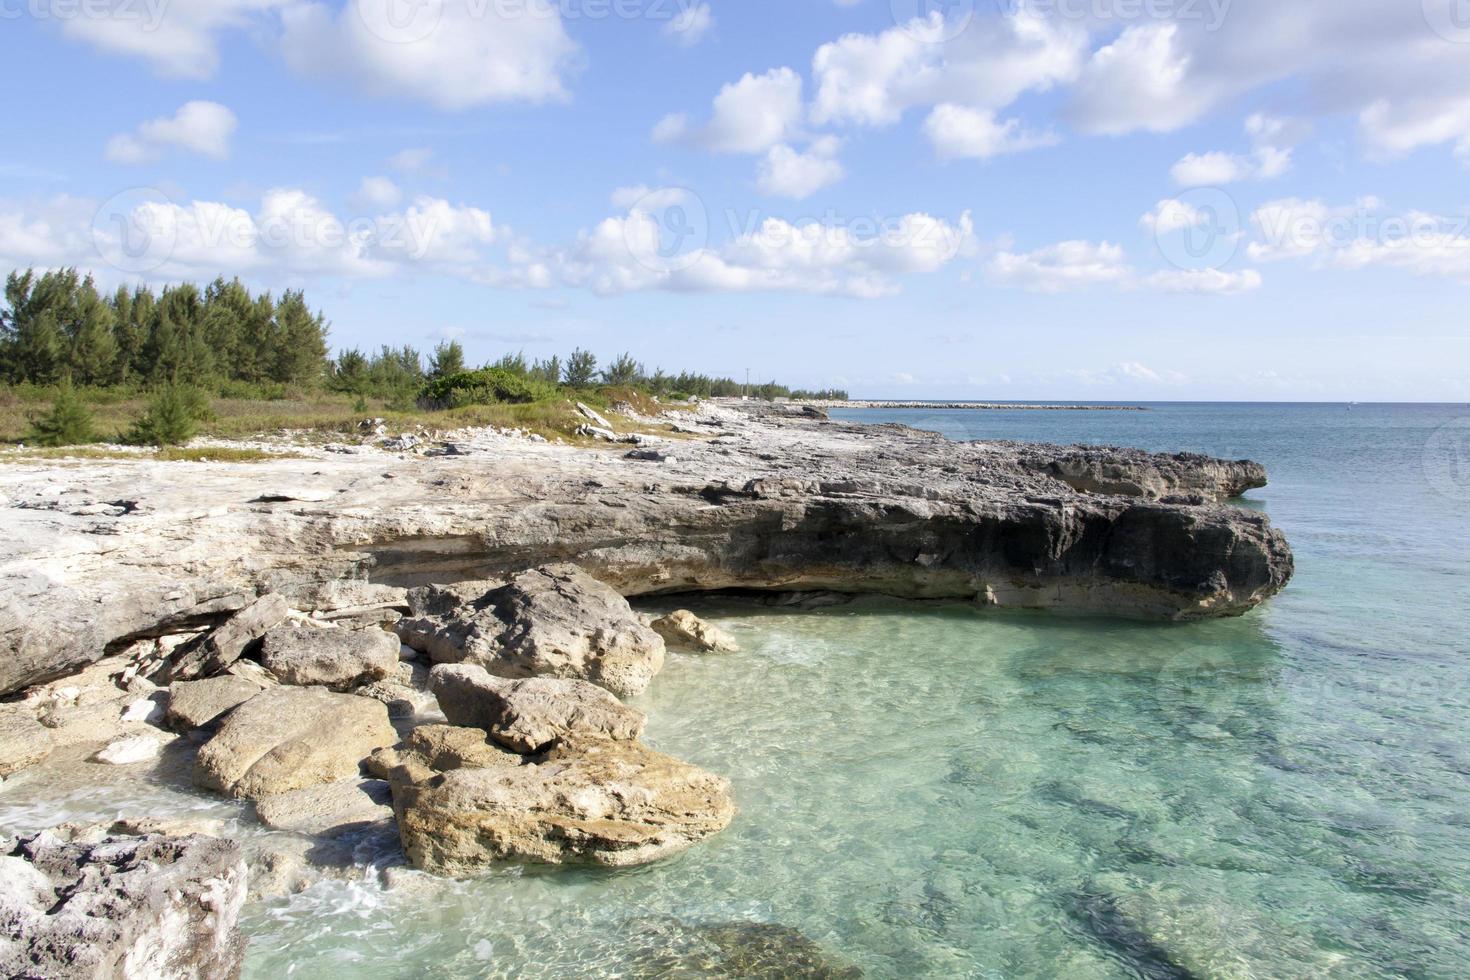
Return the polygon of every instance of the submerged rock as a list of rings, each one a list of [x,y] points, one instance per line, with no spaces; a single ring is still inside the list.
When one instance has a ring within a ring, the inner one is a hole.
[[[496,678],[477,665],[440,665],[432,671],[432,690],[447,719],[454,725],[482,728],[496,741],[515,752],[531,754],[544,750],[557,740],[570,736],[586,736],[633,740],[641,735],[647,720],[643,713],[627,707],[606,690],[584,681],[543,678],[516,680]]]
[[[540,676],[587,680],[623,697],[641,694],[664,663],[664,641],[638,618],[622,595],[574,565],[560,564],[531,569],[448,614],[421,616],[398,624],[404,642],[429,654],[438,663],[474,663],[498,676],[516,678]],[[421,607],[442,608],[442,592],[410,600]]]
[[[0,975],[11,977],[78,977],[135,980],[198,980],[238,976],[246,944],[236,922],[246,898],[247,874],[239,846],[232,842],[208,837],[110,838],[94,844],[65,843],[47,832],[0,846],[0,920],[5,921],[4,939],[0,939]]]
[[[280,687],[265,690],[230,713],[221,724],[217,733],[198,751],[194,775],[195,784],[235,797],[258,799],[357,776],[361,762],[375,750],[398,741],[384,705],[371,699],[329,692],[321,688]]]
[[[181,731],[207,727],[229,711],[260,693],[264,688],[261,683],[247,678],[227,674],[198,681],[178,682],[171,686],[165,718],[169,727]]]
[[[678,610],[654,621],[650,626],[671,646],[703,652],[735,653],[739,651],[739,645],[732,636],[722,629],[700,619],[688,610]]]
[[[261,658],[263,665],[285,684],[304,686],[318,685],[341,691],[382,680],[390,675],[398,664],[399,639],[393,634],[377,628],[357,631],[338,628],[319,628],[296,626],[280,626],[266,633],[262,642]]]
[[[627,976],[641,978],[666,977],[697,977],[724,980],[857,980],[864,975],[857,967],[843,962],[797,929],[777,924],[740,921],[710,924],[691,924],[670,917],[635,921],[622,948],[631,952]]]
[[[566,741],[524,765],[490,769],[458,768],[415,783],[394,782],[395,807],[405,851],[416,868],[441,873],[470,873],[502,860],[623,867],[647,863],[676,853],[726,828],[735,813],[728,780],[633,742],[593,739]]]

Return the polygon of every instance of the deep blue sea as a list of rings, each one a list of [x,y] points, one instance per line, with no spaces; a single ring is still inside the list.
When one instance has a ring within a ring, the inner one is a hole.
[[[1470,977],[1470,406],[1158,404],[1146,412],[850,411],[839,417],[908,423],[956,438],[1101,443],[1252,458],[1267,464],[1272,482],[1243,503],[1269,512],[1296,549],[1298,575],[1284,594],[1242,619],[1191,624],[1149,624],[871,601],[808,613],[726,601],[695,607],[736,635],[744,652],[727,657],[675,656],[637,706],[649,713],[653,745],[731,777],[741,812],[729,831],[672,860],[627,873],[504,870],[470,882],[332,883],[248,909],[249,977],[835,976],[850,967],[870,977],[1210,978]],[[157,799],[151,805],[226,806],[216,802]],[[829,957],[828,974],[809,970],[815,956]]]

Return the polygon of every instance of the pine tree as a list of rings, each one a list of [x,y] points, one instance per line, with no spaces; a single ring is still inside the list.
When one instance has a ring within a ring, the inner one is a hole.
[[[593,353],[577,348],[569,356],[564,371],[564,379],[566,384],[572,387],[585,387],[590,385],[596,376],[597,359]]]
[[[77,445],[93,442],[96,438],[92,414],[68,379],[59,386],[49,414],[33,421],[30,439],[40,445],[51,447]]]
[[[286,291],[275,309],[278,345],[275,351],[274,369],[271,375],[272,380],[284,383],[310,384],[321,380],[326,362],[328,327],[322,314],[312,315],[300,291]]]
[[[168,384],[159,389],[151,401],[147,412],[136,421],[130,435],[130,441],[144,445],[165,446],[183,444],[195,435],[200,417],[208,411],[208,402],[198,390],[177,384]]]
[[[70,365],[72,376],[79,384],[99,386],[109,384],[115,378],[118,355],[118,345],[114,329],[114,312],[98,294],[92,280],[89,276],[77,293],[76,310],[77,320],[71,337]]]
[[[464,351],[459,342],[455,340],[451,340],[436,345],[431,361],[431,369],[428,377],[435,379],[463,372],[465,368]]]

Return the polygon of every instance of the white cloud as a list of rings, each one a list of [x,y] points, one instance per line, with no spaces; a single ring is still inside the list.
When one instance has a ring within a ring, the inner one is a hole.
[[[228,157],[230,140],[238,125],[237,118],[231,110],[218,103],[206,101],[191,101],[181,106],[174,116],[159,118],[142,123],[134,133],[118,134],[109,141],[105,150],[105,158],[116,163],[133,164],[149,162],[158,158],[169,148],[177,148],[218,160]]]
[[[986,273],[992,281],[1037,292],[1054,293],[1099,287],[1152,290],[1160,292],[1226,295],[1250,291],[1261,287],[1262,277],[1254,269],[1236,273],[1213,269],[1183,270],[1173,269],[1143,274],[1127,263],[1122,246],[1106,242],[1066,241],[1025,253],[1001,252],[992,258]]]
[[[1290,170],[1292,163],[1292,147],[1306,135],[1310,127],[1301,121],[1256,113],[1245,120],[1245,130],[1256,146],[1252,154],[1237,154],[1222,152],[1188,154],[1174,165],[1170,174],[1176,184],[1185,187],[1217,186],[1249,180],[1266,180],[1282,176]]]
[[[759,75],[747,73],[739,81],[725,85],[713,100],[712,116],[707,124],[698,130],[689,131],[686,117],[679,115],[665,117],[654,130],[654,140],[663,142],[684,137],[714,153],[762,153],[796,135],[803,113],[801,76],[785,66]]]
[[[1054,134],[1025,132],[1016,118],[998,122],[993,111],[972,109],[944,102],[933,109],[925,123],[925,132],[936,152],[942,158],[986,159],[997,155],[1057,144],[1058,139]]]
[[[1171,131],[1197,119],[1211,104],[1216,94],[1206,83],[1186,84],[1192,55],[1182,47],[1177,24],[1148,24],[1128,27],[1114,42],[1095,51],[1081,74],[1070,105],[1070,115],[1082,130],[1099,134],[1118,134],[1141,128],[1153,131]]]
[[[656,212],[668,207],[683,203],[688,199],[688,191],[682,188],[662,187],[654,188],[641,184],[616,188],[611,196],[611,202],[614,208],[625,211],[637,208],[647,212]]]
[[[1330,206],[1321,201],[1291,198],[1265,203],[1251,215],[1258,237],[1247,249],[1251,259],[1261,262],[1306,258],[1318,267],[1352,270],[1376,267],[1404,270],[1416,276],[1446,278],[1470,283],[1470,216],[1448,216],[1416,211],[1395,214],[1374,198],[1366,198],[1347,206]]]
[[[798,152],[789,145],[781,144],[771,148],[758,166],[757,175],[757,187],[762,195],[804,199],[842,179],[845,174],[843,166],[835,157],[840,144],[834,137],[826,137],[815,141],[803,152]]]
[[[390,178],[379,176],[363,177],[355,199],[367,207],[390,208],[397,205],[403,196],[400,189]]]
[[[221,34],[259,23],[260,15],[275,8],[285,0],[101,0],[87,7],[88,16],[56,17],[63,34],[111,53],[134,56],[148,61],[159,74],[169,77],[199,79],[211,77],[219,67],[218,42]]]
[[[820,47],[813,57],[813,81],[817,89],[811,115],[817,124],[845,123],[874,126],[894,124],[908,108],[948,103],[992,111],[1007,106],[1025,91],[1042,90],[1074,77],[1086,52],[1086,31],[1063,20],[1033,16],[1024,12],[1006,16],[977,18],[956,36],[948,40],[950,28],[938,12],[874,35],[850,34]]]
[[[414,174],[424,171],[433,158],[433,150],[423,147],[405,149],[396,153],[388,159],[387,163],[390,168],[401,173]]]
[[[1211,218],[1208,214],[1187,201],[1176,199],[1166,199],[1158,202],[1154,209],[1140,217],[1140,225],[1157,236],[1185,229],[1204,226]]]
[[[563,76],[572,69],[577,47],[567,35],[556,7],[545,0],[527,0],[514,10],[473,0],[430,0],[414,6],[405,26],[390,0],[363,0],[348,4],[336,12],[319,2],[300,3],[282,11],[282,52],[288,65],[303,74],[320,76],[381,98],[418,101],[449,112],[508,101],[544,102],[567,97]]]
[[[681,9],[664,27],[662,33],[666,37],[685,47],[693,47],[703,40],[714,26],[715,21],[708,3],[700,2]]]

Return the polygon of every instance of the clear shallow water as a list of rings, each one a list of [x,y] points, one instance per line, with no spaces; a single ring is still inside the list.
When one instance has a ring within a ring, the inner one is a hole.
[[[738,636],[745,651],[733,657],[674,657],[643,699],[653,745],[731,777],[742,813],[726,833],[671,861],[626,873],[505,871],[468,883],[413,876],[406,886],[332,883],[248,910],[249,977],[700,976],[711,950],[735,943],[728,923],[766,923],[798,931],[833,957],[872,976],[1081,977],[1458,977],[1470,974],[1470,648],[1464,624],[1470,592],[1470,493],[1455,492],[1456,441],[1435,437],[1470,407],[1160,406],[1148,413],[861,412],[864,419],[924,425],[955,437],[1105,442],[1256,458],[1270,467],[1273,485],[1250,496],[1285,529],[1297,552],[1299,575],[1285,594],[1245,619],[1200,624],[1154,625],[869,602],[811,613],[724,603],[700,608]],[[744,933],[749,942],[815,955],[786,932]],[[128,809],[125,786],[102,810]],[[0,825],[19,798],[0,795]]]

